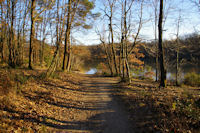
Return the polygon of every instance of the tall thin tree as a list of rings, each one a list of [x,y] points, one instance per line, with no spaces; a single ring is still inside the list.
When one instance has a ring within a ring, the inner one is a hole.
[[[160,84],[161,87],[166,87],[166,71],[164,57],[163,42],[162,38],[163,36],[163,27],[162,29],[163,25],[162,27],[163,23],[163,0],[160,0],[160,7],[159,20],[158,24],[159,40],[158,45],[159,51],[160,71],[161,75]]]

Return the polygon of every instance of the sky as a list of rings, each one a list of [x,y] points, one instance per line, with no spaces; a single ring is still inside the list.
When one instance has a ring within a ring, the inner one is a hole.
[[[188,35],[189,34],[200,31],[200,12],[196,6],[189,0],[167,0],[165,4],[165,9],[169,9],[164,11],[168,13],[167,18],[164,26],[163,37],[165,39],[175,39],[175,35],[177,32],[177,20],[179,17],[179,13],[181,17],[180,26],[179,32],[180,36]],[[96,32],[97,28],[100,32],[103,28],[103,27],[107,28],[107,24],[108,24],[106,17],[102,17],[104,16],[102,9],[104,9],[104,5],[106,0],[96,0],[95,5],[96,3],[96,7],[93,9],[93,13],[97,12],[101,12],[101,17],[97,19],[97,20],[93,22],[93,28],[89,30],[82,30],[74,32],[74,36],[79,43],[86,45],[98,44],[100,43],[99,38],[99,37]],[[153,19],[149,19],[154,17],[151,16],[153,12],[152,7],[147,4],[145,4],[143,10],[143,16],[145,23],[144,23],[140,33],[140,37],[145,41],[149,41],[154,39],[154,24]],[[137,30],[137,22],[134,22],[138,20],[138,15],[136,12],[138,9],[138,4],[134,2],[132,11],[133,16],[137,16],[132,18],[133,24],[132,28],[133,30],[132,34],[134,35],[136,33],[133,31]],[[120,17],[119,13],[120,9],[118,4],[115,10],[114,15],[115,13],[115,19],[114,23],[119,25],[120,23]],[[119,32],[119,29],[116,29],[115,32]]]

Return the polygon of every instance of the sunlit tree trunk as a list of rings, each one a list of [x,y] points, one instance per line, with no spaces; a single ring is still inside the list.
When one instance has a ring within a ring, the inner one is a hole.
[[[114,40],[113,25],[112,21],[113,17],[113,11],[114,1],[111,5],[110,3],[110,16],[107,17],[109,17],[110,25],[109,23],[109,28],[111,36],[111,45],[112,51],[111,49],[112,52],[113,60],[115,68],[116,75],[120,75],[119,74],[117,65],[116,52],[114,44]]]
[[[68,38],[69,36],[68,40],[67,51],[67,56],[68,54],[67,59],[67,64],[66,69],[69,73],[71,66],[71,53],[72,55],[71,50],[71,45],[70,34],[70,30],[71,30],[70,28],[69,33]],[[71,27],[71,25],[69,26]]]
[[[67,26],[65,36],[65,42],[64,51],[63,66],[62,68],[64,72],[66,70],[67,60],[67,56],[69,53],[68,54],[69,50],[68,47],[69,49],[68,45],[70,44],[68,44],[70,39],[70,29],[71,29],[70,25],[71,11],[71,2],[73,1],[69,0],[68,1],[68,11],[67,22]]]
[[[102,41],[105,51],[107,58],[108,62],[108,66],[110,70],[111,74],[111,76],[114,76],[113,69],[112,70],[112,65],[111,58],[106,47],[106,46],[105,42]]]
[[[58,0],[57,2],[57,18],[58,22],[57,20],[56,33],[56,51],[54,53],[53,59],[50,66],[49,67],[46,73],[45,78],[47,78],[51,76],[55,71],[59,63],[60,50],[60,46],[62,39],[63,32],[64,26],[64,20],[62,25],[63,26],[59,28],[60,22],[60,17],[59,12],[60,4]]]

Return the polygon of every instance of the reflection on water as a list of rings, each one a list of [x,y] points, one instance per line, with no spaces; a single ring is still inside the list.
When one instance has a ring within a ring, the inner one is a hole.
[[[98,71],[97,70],[96,68],[91,68],[90,70],[85,73],[86,74],[94,74]]]
[[[174,72],[167,72],[167,80],[171,81],[175,81],[176,80],[176,76]],[[133,76],[139,77],[137,76],[141,77],[139,76],[144,76],[145,74],[146,73],[150,71],[146,70],[143,70],[145,71],[142,71],[138,73],[139,72],[135,73],[133,71]],[[85,73],[86,74],[94,74],[98,71],[97,70],[96,68],[91,68],[92,69],[88,69],[90,70]],[[183,73],[178,74],[181,76],[179,76],[179,80],[182,82],[184,78],[185,73],[181,72]],[[151,72],[155,73],[151,76],[153,80],[156,80],[155,72],[157,71],[153,70]]]
[[[153,80],[156,80],[156,74],[155,76],[156,70],[149,71],[145,69],[145,70],[138,73],[134,73],[133,71],[133,76],[137,76],[135,77],[140,76],[138,77],[142,76],[140,77],[145,77],[145,73],[150,72],[154,73],[154,74],[150,76]],[[173,72],[167,72],[166,79],[167,77],[167,80],[171,81],[175,81],[176,79],[176,74]],[[184,78],[185,73],[181,72],[179,75],[179,79],[181,82],[185,79]]]

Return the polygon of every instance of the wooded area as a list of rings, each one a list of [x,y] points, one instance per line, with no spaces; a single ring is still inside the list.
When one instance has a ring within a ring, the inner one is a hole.
[[[48,127],[43,131],[60,131],[71,128],[62,126],[64,118],[59,111],[56,111],[63,121],[53,115],[52,110],[57,110],[61,109],[70,114],[66,108],[67,100],[59,100],[67,97],[77,104],[68,106],[70,108],[79,109],[79,97],[83,97],[81,91],[86,97],[81,105],[81,110],[97,110],[97,104],[87,99],[89,94],[93,92],[91,89],[96,93],[107,92],[101,97],[111,98],[114,103],[119,100],[123,102],[131,116],[137,117],[138,112],[145,107],[150,110],[152,121],[147,118],[143,119],[142,115],[146,116],[149,112],[142,111],[143,114],[138,116],[138,121],[135,121],[130,117],[131,124],[138,123],[140,128],[135,127],[137,132],[142,132],[142,122],[148,121],[147,131],[174,132],[198,132],[200,124],[200,100],[199,96],[200,78],[200,43],[199,24],[194,23],[200,14],[200,4],[198,0],[182,0],[183,3],[191,4],[194,9],[196,14],[194,20],[189,20],[190,24],[195,28],[187,32],[189,26],[186,22],[189,15],[189,11],[185,5],[180,6],[172,5],[173,1],[163,0],[101,0],[98,6],[99,1],[91,0],[0,0],[0,112],[0,116],[2,132],[15,130],[14,125],[19,128],[19,132],[24,132],[22,127],[18,122],[27,124],[26,131],[29,132],[29,128],[35,132],[42,131],[42,125]],[[97,43],[93,45],[83,44],[80,39],[83,32],[84,36],[83,39],[88,39],[88,43],[94,36],[98,38]],[[87,131],[92,131],[96,132],[103,127],[95,127],[94,131],[91,127],[86,127]],[[148,32],[153,38],[147,40],[144,32]],[[96,34],[88,38],[86,34],[90,32]],[[116,111],[119,105],[117,103],[117,107],[112,107],[113,111],[122,114]],[[82,130],[81,132],[86,131],[79,127],[72,127],[71,131],[76,128]],[[93,76],[85,75],[92,70]],[[15,124],[8,126],[12,120],[12,116]],[[56,121],[62,123],[61,125],[53,125]],[[28,108],[36,108],[30,111],[27,113]],[[65,121],[71,121],[72,119],[67,117]],[[12,95],[17,102],[13,103]],[[167,31],[171,27],[173,27],[173,31]],[[107,103],[110,101],[104,99],[103,102]],[[45,112],[39,112],[41,107]],[[115,90],[112,93],[108,88]],[[110,106],[116,106],[112,102]],[[179,0],[174,1],[182,4]],[[48,113],[48,106],[51,106]],[[26,109],[22,105],[27,105]],[[105,109],[110,109],[106,105]],[[28,118],[23,118],[26,114]],[[42,119],[48,119],[50,122]],[[46,117],[49,115],[53,118]],[[101,99],[100,95],[97,99]],[[95,115],[99,114],[95,111]],[[34,111],[39,113],[34,114]],[[75,92],[68,92],[70,90]],[[56,95],[58,89],[58,95]]]

